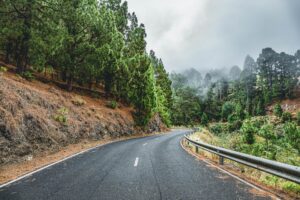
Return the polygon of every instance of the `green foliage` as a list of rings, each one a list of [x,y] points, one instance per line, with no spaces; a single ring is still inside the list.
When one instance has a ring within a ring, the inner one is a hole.
[[[228,117],[227,121],[230,123],[232,123],[238,120],[239,120],[239,118],[237,114],[230,114]]]
[[[207,115],[205,114],[207,113],[203,113],[201,119],[201,124],[205,126],[208,126],[209,120]]]
[[[290,191],[294,192],[298,194],[300,194],[300,185],[296,183],[290,182],[285,182],[283,185],[283,190],[287,191],[291,192]]]
[[[157,104],[156,102],[157,107],[157,111],[159,114],[163,122],[168,126],[172,125],[171,124],[170,114],[168,106],[168,103],[163,91],[160,87],[161,86],[157,86],[157,92],[156,90],[157,96]]]
[[[297,60],[296,56],[286,54],[284,52],[279,54],[270,48],[265,48],[259,56],[258,60],[257,58],[259,80],[259,85],[263,91],[266,103],[270,103],[274,98],[279,98],[281,99],[285,98],[289,98],[293,96],[293,91],[296,86],[298,81],[298,77],[299,69],[297,66]]]
[[[259,100],[256,107],[255,114],[259,116],[265,115],[265,106],[263,100]]]
[[[274,116],[281,117],[283,113],[283,111],[280,104],[276,104],[273,109],[273,113],[276,115]]]
[[[221,114],[223,119],[226,120],[227,120],[230,115],[234,113],[235,109],[235,107],[234,103],[230,102],[225,102],[222,107],[222,114]]]
[[[293,122],[289,122],[284,125],[284,130],[286,141],[291,144],[294,148],[298,150],[299,154],[300,152],[300,127],[297,127],[297,124]]]
[[[226,124],[218,123],[216,123],[209,126],[210,133],[211,132],[216,135],[221,135],[219,134],[226,133],[228,130]]]
[[[199,98],[195,93],[195,89],[193,89],[189,87],[185,88],[186,87],[182,88],[178,88],[178,89],[174,91],[174,97],[171,115],[171,118],[174,125],[193,125],[193,124],[201,122],[202,113],[201,102]],[[207,113],[206,116],[207,118]]]
[[[3,73],[7,71],[7,68],[3,66],[1,66],[0,69],[0,73]]]
[[[54,120],[62,124],[66,124],[67,122],[67,118],[68,112],[69,112],[67,108],[61,108],[58,110],[57,111],[56,115],[54,115]]]
[[[264,138],[265,138],[266,144],[266,145],[269,149],[270,141],[272,144],[272,141],[276,139],[276,136],[274,132],[274,126],[271,124],[266,124],[262,126],[259,131],[258,134]]]
[[[145,126],[149,121],[153,115],[153,111],[154,112],[157,105],[156,104],[156,96],[155,92],[156,92],[154,76],[154,70],[152,65],[150,61],[147,56],[143,55],[140,57],[138,57],[137,68],[137,72],[133,75],[135,80],[132,84],[135,89],[132,95],[132,102],[136,109],[135,115],[135,119],[137,123],[138,126]]]
[[[109,102],[107,105],[108,108],[115,109],[118,107],[118,103],[114,100],[110,101]]]
[[[93,89],[91,87],[104,88],[107,97],[113,97],[135,107],[135,117],[137,124],[142,126],[146,125],[155,112],[159,113],[165,123],[170,125],[170,114],[172,106],[172,97],[171,82],[165,69],[162,60],[157,58],[152,50],[149,55],[146,51],[146,33],[145,26],[139,22],[135,13],[129,13],[128,2],[119,0],[79,0],[75,1],[53,0],[44,1],[38,0],[8,0],[0,4],[1,21],[0,36],[0,47],[4,54],[6,62],[16,64],[17,72],[29,80],[33,78],[28,68],[43,73],[46,77],[57,78],[66,84],[68,90],[72,90],[74,84]],[[75,106],[84,102],[74,101]]]
[[[298,126],[300,126],[300,112],[297,113],[297,118],[296,118]]]
[[[23,72],[21,75],[22,77],[29,81],[33,81],[34,80],[34,76],[33,75],[30,71],[25,71],[27,72]]]
[[[229,122],[228,125],[228,131],[231,132],[236,131],[240,129],[242,125],[243,124],[241,120],[234,120],[236,121]]]
[[[241,128],[241,131],[243,135],[243,139],[246,144],[250,144],[250,145],[255,143],[255,138],[254,133],[255,135],[255,129],[252,125],[247,119],[243,124]]]
[[[292,114],[288,112],[283,112],[282,117],[281,118],[282,122],[288,122],[292,121]]]
[[[245,117],[245,113],[243,108],[241,104],[239,103],[238,103],[235,108],[235,113],[237,117],[239,120],[243,120]]]

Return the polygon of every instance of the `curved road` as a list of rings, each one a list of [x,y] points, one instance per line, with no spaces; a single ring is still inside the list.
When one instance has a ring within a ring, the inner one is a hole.
[[[116,200],[120,199],[147,200],[169,199],[172,200],[178,199],[187,200],[191,199],[216,200],[226,199],[230,200],[237,199],[267,199],[269,198],[256,196],[249,192],[253,188],[206,165],[206,163],[197,160],[182,149],[180,145],[180,141],[185,131],[173,131],[172,133],[158,136],[154,136],[118,142],[106,145],[89,151],[43,170],[19,181],[0,189],[0,200],[20,199],[33,200],[40,200],[44,199],[55,200],[69,199],[72,200],[88,200],[103,199]]]

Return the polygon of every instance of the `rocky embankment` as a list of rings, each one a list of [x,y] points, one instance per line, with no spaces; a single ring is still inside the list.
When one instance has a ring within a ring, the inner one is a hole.
[[[61,148],[70,144],[74,144],[86,139],[91,140],[100,140],[104,138],[112,138],[140,133],[135,127],[130,108],[122,107],[115,109],[111,109],[106,106],[109,101],[81,96],[61,90],[54,86],[41,83],[37,81],[29,82],[19,77],[12,75],[0,76],[0,165],[21,161],[45,151],[56,152]],[[163,126],[158,116],[155,116],[149,126],[149,132],[160,131]]]

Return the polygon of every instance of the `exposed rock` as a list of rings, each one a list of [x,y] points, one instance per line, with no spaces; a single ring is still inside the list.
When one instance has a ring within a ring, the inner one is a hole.
[[[16,162],[34,157],[38,154],[44,151],[57,151],[62,147],[73,143],[77,143],[84,139],[98,140],[109,137],[116,137],[133,134],[140,132],[135,127],[133,119],[131,115],[132,110],[128,108],[112,110],[106,107],[107,102],[103,100],[96,100],[88,97],[80,96],[82,103],[76,103],[74,106],[74,98],[79,98],[77,95],[63,91],[54,87],[39,82],[31,83],[11,77],[1,77],[0,82],[0,165],[12,162]],[[155,115],[149,124],[147,132],[161,131],[163,126],[158,115]]]

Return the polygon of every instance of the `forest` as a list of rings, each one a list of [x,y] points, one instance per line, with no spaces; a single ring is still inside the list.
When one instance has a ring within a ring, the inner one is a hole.
[[[228,70],[224,69],[210,70],[203,78],[201,73],[193,68],[180,73],[173,73],[170,75],[172,82],[173,94],[172,123],[179,125],[185,125],[198,126],[202,127],[202,131],[199,137],[204,139],[208,142],[213,144],[238,151],[297,166],[300,166],[300,111],[292,106],[287,108],[280,102],[289,100],[295,105],[299,103],[300,50],[293,55],[283,53],[278,53],[271,48],[264,48],[256,60],[249,56],[246,57],[243,68],[234,66]],[[287,190],[300,191],[299,186],[281,180],[275,177],[269,177],[265,182],[277,185],[282,184]]]
[[[67,90],[71,91],[75,85],[91,89],[103,89],[107,97],[113,99],[111,103],[114,108],[119,100],[135,108],[134,116],[137,126],[145,126],[155,113],[159,113],[165,125],[171,125],[170,112],[172,100],[171,82],[165,69],[162,60],[157,57],[154,51],[147,52],[146,32],[144,24],[139,22],[135,13],[128,13],[128,3],[120,0],[75,0],[71,1],[59,0],[2,0],[0,4],[0,47],[1,59],[6,63],[16,66],[16,73],[29,80],[34,78],[34,73],[41,73],[49,76],[55,80],[65,83]]]
[[[264,48],[256,61],[248,55],[245,59],[243,69],[237,66],[232,66],[229,70],[223,69],[210,70],[203,78],[201,73],[194,68],[187,70],[182,73],[172,73],[170,76],[173,83],[172,86],[174,93],[174,103],[173,110],[177,112],[172,112],[172,121],[177,125],[202,123],[204,126],[210,121],[230,121],[243,120],[248,117],[255,116],[261,116],[265,115],[267,106],[274,102],[286,99],[292,99],[299,95],[300,55],[300,49],[293,55],[289,55],[283,52],[279,54],[271,48]]]

